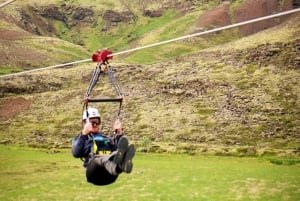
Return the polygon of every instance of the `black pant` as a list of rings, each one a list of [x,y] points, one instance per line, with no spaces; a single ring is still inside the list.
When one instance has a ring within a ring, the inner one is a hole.
[[[116,164],[109,159],[114,155],[102,155],[104,156],[95,155],[89,162],[86,169],[86,173],[87,181],[96,185],[107,185],[112,183],[115,182],[118,177],[119,173],[116,170]]]

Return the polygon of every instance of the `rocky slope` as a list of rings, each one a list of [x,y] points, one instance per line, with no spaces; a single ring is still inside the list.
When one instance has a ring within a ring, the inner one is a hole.
[[[151,37],[151,32],[139,35],[136,34],[138,27],[151,22],[165,14],[167,10],[174,9],[181,18],[195,12],[199,16],[193,20],[190,28],[182,26],[176,28],[186,30],[185,34],[187,34],[201,30],[230,24],[267,15],[274,13],[299,7],[300,1],[296,0],[268,1],[269,0],[257,1],[246,0],[244,1],[219,1],[219,5],[213,4],[214,1],[158,1],[155,3],[145,0],[126,4],[122,1],[118,1],[114,2],[115,10],[105,4],[100,7],[93,5],[87,5],[74,2],[68,2],[58,3],[53,0],[48,2],[48,4],[34,1],[30,4],[21,4],[16,5],[12,4],[5,9],[0,9],[0,18],[2,22],[0,36],[0,43],[2,47],[0,51],[0,67],[12,71],[16,71],[67,62],[74,60],[85,59],[88,55],[88,51],[93,52],[100,47],[107,46],[116,51],[127,46],[138,46],[140,42],[144,38]],[[248,35],[277,25],[283,22],[287,17],[272,19],[254,24],[247,25],[239,28],[239,32],[244,35]],[[66,47],[59,49],[48,48],[54,45],[59,46],[67,46],[68,44],[57,41],[52,38],[44,38],[46,37],[55,37],[75,44],[78,46]],[[124,31],[122,26],[127,26],[128,30]],[[223,42],[236,38],[228,38]],[[22,46],[26,46],[26,51],[23,50]],[[117,42],[120,38],[122,38],[122,42]],[[122,34],[128,34],[124,37]],[[42,44],[50,44],[45,46]]]

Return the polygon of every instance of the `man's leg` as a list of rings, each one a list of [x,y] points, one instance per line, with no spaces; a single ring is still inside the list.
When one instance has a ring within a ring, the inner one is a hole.
[[[135,154],[135,149],[134,145],[131,144],[126,151],[124,159],[122,162],[122,171],[127,173],[131,173],[133,166],[132,160]]]
[[[126,137],[121,137],[119,141],[117,146],[118,146],[117,150],[111,154],[114,155],[113,160],[114,163],[120,168],[122,167],[122,163],[125,155],[126,150],[127,152],[128,146],[128,141]]]
[[[116,176],[121,172],[117,170],[117,164],[116,164],[108,159],[112,156],[108,155],[104,155],[102,156],[97,156],[93,158],[95,159],[93,159],[96,164],[100,166],[105,167],[106,170],[112,175]]]

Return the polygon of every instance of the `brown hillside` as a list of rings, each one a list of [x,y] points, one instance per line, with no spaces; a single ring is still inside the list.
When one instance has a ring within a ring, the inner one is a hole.
[[[279,1],[259,0],[261,1],[253,0],[246,0],[233,11],[233,14],[231,14],[231,3],[227,1],[221,5],[206,12],[201,16],[199,17],[197,25],[199,27],[204,27],[208,28],[217,26],[218,27],[229,25],[229,24],[241,22],[265,16],[299,7],[300,7],[300,0],[285,0],[282,5]],[[244,35],[248,35],[256,33],[260,31],[268,28],[273,27],[283,22],[287,17],[283,16],[283,17],[271,19],[243,26],[239,28],[241,33]]]
[[[75,8],[63,3],[59,6],[53,5],[44,6],[40,12],[37,8],[29,6],[29,8],[32,12],[32,16],[30,16],[21,9],[20,12],[21,20],[18,20],[0,11],[0,17],[9,23],[16,24],[23,29],[17,30],[0,30],[0,45],[7,46],[7,45],[12,46],[15,48],[6,49],[4,53],[0,55],[0,65],[14,65],[18,66],[18,63],[22,63],[25,70],[26,68],[26,63],[24,66],[24,60],[18,58],[25,58],[29,70],[30,66],[29,61],[34,60],[38,62],[47,59],[47,56],[34,50],[21,48],[17,46],[18,42],[16,41],[32,36],[31,34],[43,35],[43,34],[55,36],[55,29],[42,18],[44,17],[62,21],[68,26],[74,26],[81,20],[88,22],[93,14],[93,10],[90,8]],[[232,14],[231,7],[232,5],[230,1],[225,1],[217,7],[210,10],[201,15],[198,20],[197,26],[210,28],[216,26],[225,26],[234,23],[248,20],[299,7],[300,5],[300,0],[284,0],[284,2],[264,0],[246,0],[236,8]],[[276,26],[290,16],[284,16],[279,19],[272,19],[240,27],[240,31],[245,35],[249,35],[258,32],[267,28]],[[187,11],[193,9],[194,4],[190,1],[185,3],[179,2],[168,2],[163,4],[162,9],[164,10],[172,8],[183,11]],[[10,113],[6,115],[4,111],[6,108],[1,107],[2,118],[7,119],[11,117]],[[121,13],[114,13],[116,14],[105,19],[113,21],[118,15],[123,21]],[[66,15],[70,14],[71,13],[77,17],[72,17],[73,21],[68,23],[66,20]],[[291,60],[288,66],[298,66],[299,59],[297,60]],[[14,108],[16,114],[23,110],[22,105],[24,105],[19,103],[20,107]],[[151,5],[151,1],[144,1],[145,7]],[[248,60],[255,59],[257,58],[253,56],[249,56]],[[108,10],[104,13],[111,13],[113,12]],[[154,12],[156,11],[145,10],[148,12]],[[262,54],[259,50],[257,54]],[[10,100],[10,102],[14,102],[16,100]],[[65,13],[61,11],[62,8],[65,12]],[[25,103],[25,110],[27,107]],[[17,103],[20,101],[18,98]]]

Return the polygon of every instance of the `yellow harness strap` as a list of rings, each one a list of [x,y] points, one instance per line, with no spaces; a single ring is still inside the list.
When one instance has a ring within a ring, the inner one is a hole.
[[[101,155],[99,156],[103,155],[107,155],[111,154],[111,151],[109,150],[98,150],[98,147],[94,139],[93,144],[93,149],[94,155]]]

